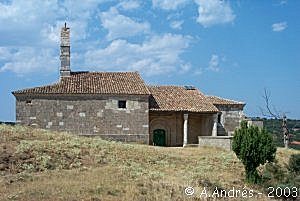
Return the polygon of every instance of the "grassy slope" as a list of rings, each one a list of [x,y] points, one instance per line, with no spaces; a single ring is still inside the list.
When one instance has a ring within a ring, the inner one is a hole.
[[[133,144],[128,144],[106,141],[96,138],[88,138],[16,126],[0,126],[0,200],[109,200],[197,200],[203,188],[212,189],[216,187],[229,190],[233,188],[241,189],[245,186],[243,166],[232,152],[227,152],[219,149],[207,148],[167,148]],[[300,153],[300,151],[279,149],[277,156],[282,165],[286,164],[291,153]],[[195,196],[189,197],[184,194],[184,188],[188,186],[197,187]],[[259,192],[263,191],[259,187],[247,185],[247,188]],[[253,198],[248,200],[270,200],[263,195],[258,198]],[[228,200],[241,200],[231,198]]]

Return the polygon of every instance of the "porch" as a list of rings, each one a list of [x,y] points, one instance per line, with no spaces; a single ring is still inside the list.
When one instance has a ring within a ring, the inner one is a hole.
[[[232,136],[227,136],[226,132],[220,123],[218,123],[218,117],[217,113],[195,113],[173,112],[151,111],[149,117],[150,124],[149,133],[149,145],[166,146],[179,146],[188,147],[211,146],[220,147],[230,151],[231,148],[231,142]],[[218,136],[219,132],[222,136]]]

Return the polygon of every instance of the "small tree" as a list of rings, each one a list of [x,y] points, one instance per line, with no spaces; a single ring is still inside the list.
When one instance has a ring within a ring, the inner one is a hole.
[[[270,162],[274,161],[276,152],[276,147],[273,142],[272,138],[265,129],[260,129],[257,127],[250,126],[250,127],[247,126],[247,122],[243,121],[241,123],[241,128],[235,130],[235,133],[233,139],[232,148],[236,155],[242,162],[245,168],[246,174],[246,180],[250,183],[258,183],[261,178],[257,171],[257,167],[261,164],[265,164],[266,162]]]
[[[289,141],[290,136],[289,131],[287,125],[287,118],[284,112],[281,116],[275,107],[273,105],[273,111],[270,107],[270,92],[267,91],[267,89],[264,89],[264,93],[263,97],[265,101],[265,108],[267,109],[264,109],[260,107],[261,112],[263,116],[278,119],[282,119],[282,123],[283,139],[284,147],[287,148],[289,147]]]

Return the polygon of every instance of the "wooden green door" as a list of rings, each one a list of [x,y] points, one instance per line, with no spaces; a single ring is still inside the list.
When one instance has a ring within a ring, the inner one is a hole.
[[[166,146],[166,134],[165,130],[161,129],[156,129],[155,131],[154,129],[153,136],[153,141],[154,145],[159,146]]]

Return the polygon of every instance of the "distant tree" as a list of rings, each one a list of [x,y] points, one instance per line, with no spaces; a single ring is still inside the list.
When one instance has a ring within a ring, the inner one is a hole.
[[[270,101],[270,92],[267,91],[267,89],[264,89],[264,93],[263,98],[265,102],[265,109],[260,107],[261,112],[263,116],[278,119],[282,119],[282,128],[284,144],[284,147],[287,148],[289,147],[290,136],[289,131],[287,125],[287,118],[285,113],[281,114],[278,111],[275,106],[271,106],[274,108],[272,109],[271,110]]]
[[[272,138],[265,129],[259,129],[258,127],[250,126],[249,128],[246,121],[241,121],[241,128],[235,130],[235,133],[233,138],[232,147],[233,150],[237,156],[242,162],[245,168],[246,176],[246,180],[250,183],[259,183],[261,176],[257,173],[257,168],[261,163],[262,165],[268,162],[273,162],[275,158],[276,151],[276,147],[273,142]]]

